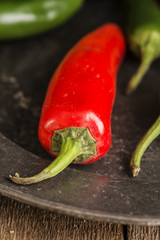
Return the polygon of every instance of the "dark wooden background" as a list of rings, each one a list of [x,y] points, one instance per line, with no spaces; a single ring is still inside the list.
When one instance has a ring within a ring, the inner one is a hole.
[[[0,240],[160,240],[160,226],[148,226],[124,225],[104,222],[100,222],[74,217],[67,216],[52,212],[43,210],[33,207],[29,205],[23,204],[9,198],[1,196],[0,201]]]

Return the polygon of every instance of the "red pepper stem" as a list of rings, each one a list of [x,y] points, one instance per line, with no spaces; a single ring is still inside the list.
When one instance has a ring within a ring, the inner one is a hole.
[[[91,135],[88,129],[87,128],[69,127],[71,128],[67,128],[55,131],[53,136],[52,137],[52,152],[57,153],[59,156],[47,167],[41,172],[33,177],[21,178],[17,172],[14,176],[9,176],[12,181],[18,184],[23,184],[23,185],[35,183],[52,177],[55,176],[63,170],[72,162],[81,161],[85,161],[83,160],[88,159],[92,156],[96,154],[96,141]]]
[[[140,66],[139,67],[135,74],[133,75],[128,84],[126,90],[126,94],[128,94],[128,95],[132,93],[137,87],[140,83],[142,79],[150,67],[150,66],[152,62],[155,57],[151,55],[147,54],[147,52],[143,54]]]
[[[22,184],[23,185],[35,183],[52,177],[56,175],[66,168],[77,156],[81,154],[81,148],[79,142],[76,142],[76,141],[69,138],[63,138],[62,140],[61,151],[58,157],[47,167],[41,172],[38,174],[32,177],[24,178],[19,177],[19,174],[16,173],[15,176],[9,176],[12,181],[18,184]]]
[[[142,156],[147,148],[151,143],[153,140],[157,138],[160,134],[160,115],[155,122],[146,133],[143,137],[139,143],[132,156],[130,164],[131,170],[134,177],[137,176],[140,170],[140,168],[141,160]]]

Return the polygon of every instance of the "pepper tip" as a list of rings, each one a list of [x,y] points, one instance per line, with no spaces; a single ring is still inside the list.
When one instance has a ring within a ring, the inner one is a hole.
[[[138,175],[141,169],[139,169],[141,168],[135,165],[133,166],[131,166],[131,170],[133,177],[139,176]]]
[[[20,175],[18,173],[14,173],[16,174],[12,176],[13,175],[9,175],[10,180],[13,182],[17,183],[17,181],[16,180],[20,178]]]

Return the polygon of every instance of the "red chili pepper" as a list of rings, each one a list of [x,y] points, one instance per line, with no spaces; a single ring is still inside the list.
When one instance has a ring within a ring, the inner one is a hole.
[[[106,24],[86,36],[71,49],[57,69],[53,76],[49,85],[46,97],[43,105],[39,127],[39,139],[42,145],[50,154],[58,156],[51,164],[40,173],[33,177],[27,178],[20,178],[18,174],[14,176],[10,176],[11,180],[19,184],[28,184],[40,181],[54,176],[60,172],[72,162],[83,164],[92,163],[106,154],[111,144],[111,115],[115,97],[116,83],[116,76],[118,68],[123,58],[125,49],[125,44],[124,37],[119,27],[114,24]]]

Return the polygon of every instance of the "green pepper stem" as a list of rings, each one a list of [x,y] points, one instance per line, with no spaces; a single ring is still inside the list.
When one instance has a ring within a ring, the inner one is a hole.
[[[130,164],[131,170],[134,177],[137,176],[140,170],[141,159],[144,153],[147,148],[151,143],[153,140],[157,138],[160,134],[160,115],[155,122],[149,129],[140,141],[132,156]]]
[[[58,157],[47,167],[41,172],[38,174],[32,177],[24,178],[19,177],[19,174],[17,173],[16,172],[15,176],[9,176],[12,181],[18,184],[22,184],[23,185],[35,183],[52,177],[56,175],[63,170],[80,154],[81,154],[81,149],[79,146],[78,142],[75,141],[69,138],[62,138],[62,142],[61,151]]]
[[[154,58],[155,57],[150,56],[146,54],[144,54],[144,56],[142,58],[141,63],[138,69],[134,75],[133,75],[128,84],[126,90],[126,94],[130,94],[135,90],[142,80],[142,79],[150,67],[151,64]]]

